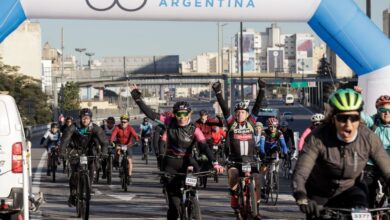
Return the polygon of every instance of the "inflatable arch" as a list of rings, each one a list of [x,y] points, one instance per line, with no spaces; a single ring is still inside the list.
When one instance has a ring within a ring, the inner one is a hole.
[[[0,4],[0,43],[26,19],[43,18],[72,19],[88,19],[153,20],[198,21],[297,21],[306,22],[359,76],[359,85],[363,87],[366,104],[365,108],[368,113],[375,113],[374,103],[377,97],[382,94],[390,94],[390,65],[390,40],[371,21],[359,8],[353,0],[222,0],[2,0]]]

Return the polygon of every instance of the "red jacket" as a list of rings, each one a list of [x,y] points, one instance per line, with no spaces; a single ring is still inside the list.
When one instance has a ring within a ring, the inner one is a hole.
[[[214,130],[211,135],[212,137],[212,144],[215,145],[220,144],[222,139],[222,138],[226,138],[226,133],[223,129],[219,129],[219,130],[215,132]]]
[[[134,138],[138,143],[139,139],[139,138],[135,131],[133,127],[129,125],[124,129],[121,125],[117,125],[119,126],[116,126],[112,133],[110,140],[112,142],[116,139],[119,144],[123,144],[129,145],[132,143],[131,139]]]
[[[211,118],[209,117],[204,124],[201,119],[198,119],[195,123],[196,127],[200,129],[204,135],[207,141],[211,139],[212,127],[212,126],[216,126],[221,127],[223,126],[223,122],[217,118]]]

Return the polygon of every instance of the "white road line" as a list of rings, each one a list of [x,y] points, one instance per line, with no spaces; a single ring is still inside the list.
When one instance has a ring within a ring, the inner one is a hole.
[[[36,171],[34,175],[33,182],[33,186],[32,193],[38,193],[40,190],[41,178],[43,167],[46,161],[47,155],[47,151],[44,151],[44,153],[42,155]]]
[[[312,111],[301,104],[299,104],[300,106],[308,112],[313,115],[315,113],[313,112]]]

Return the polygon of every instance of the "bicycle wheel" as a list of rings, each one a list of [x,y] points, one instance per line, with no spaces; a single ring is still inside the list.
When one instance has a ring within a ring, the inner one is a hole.
[[[201,220],[201,213],[200,209],[199,200],[194,196],[190,196],[186,204],[186,211],[187,219],[190,220],[194,219],[197,220]]]
[[[89,181],[89,177],[86,173],[82,173],[80,177],[78,186],[78,190],[77,207],[78,217],[80,217],[84,220],[88,220],[89,218],[90,192]]]
[[[96,184],[99,183],[100,173],[101,166],[100,165],[100,161],[97,157],[94,159],[95,169],[94,181]]]
[[[53,154],[51,158],[51,166],[52,178],[52,182],[56,182],[56,178],[57,162],[57,158],[55,154]]]
[[[245,187],[243,185],[241,180],[240,179],[237,190],[238,198],[238,203],[239,207],[240,215],[243,219],[246,219],[247,217],[247,213],[246,206],[247,208],[245,201]]]
[[[112,181],[112,165],[113,167],[112,160],[112,156],[109,156],[107,160],[107,166],[106,170],[107,180],[107,184],[110,185],[111,185]]]
[[[247,194],[247,200],[250,200],[248,201],[247,202],[248,206],[249,206],[252,217],[256,217],[258,214],[256,195],[255,188],[253,180],[248,184],[248,188],[247,192],[249,193],[249,197]]]
[[[127,192],[128,176],[128,161],[126,157],[125,156],[122,160],[122,189],[126,192]]]
[[[271,200],[273,204],[274,205],[278,204],[277,203],[279,191],[279,177],[278,172],[274,171],[272,177],[272,181],[270,193]]]
[[[148,160],[149,150],[149,146],[150,145],[146,144],[145,149],[144,153],[145,151],[145,163],[148,164]]]
[[[67,168],[66,159],[64,158],[62,158],[63,172],[64,173],[66,173],[66,166]]]
[[[270,199],[272,193],[271,190],[272,192],[272,187],[271,187],[273,184],[273,171],[270,171],[270,169],[267,173],[266,178],[265,193],[266,199],[265,197],[265,201],[267,204]]]

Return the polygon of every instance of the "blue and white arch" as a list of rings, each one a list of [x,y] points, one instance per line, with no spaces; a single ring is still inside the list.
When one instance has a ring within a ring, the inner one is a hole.
[[[359,76],[359,85],[363,87],[366,104],[366,110],[370,113],[375,112],[374,103],[376,98],[382,94],[390,94],[390,45],[390,41],[370,20],[359,8],[353,0],[1,0],[0,5],[0,42],[4,39],[26,19],[37,18],[80,19],[157,20],[192,21],[296,21],[307,22],[310,26]]]

